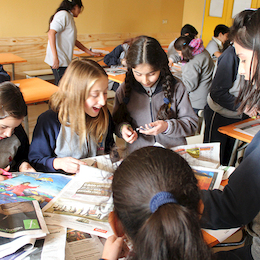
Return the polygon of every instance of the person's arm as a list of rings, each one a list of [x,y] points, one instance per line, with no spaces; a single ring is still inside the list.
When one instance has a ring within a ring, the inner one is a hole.
[[[100,53],[96,52],[93,52],[91,51],[83,45],[80,41],[76,40],[75,45],[77,47],[83,51],[91,55],[96,56],[100,56]]]
[[[53,57],[53,63],[52,68],[54,69],[58,69],[59,67],[59,63],[57,51],[56,44],[56,36],[57,32],[55,30],[51,29],[48,32],[48,38],[49,42]]]
[[[176,80],[175,91],[176,95],[171,102],[171,107],[175,114],[174,118],[166,120],[158,120],[149,124],[144,126],[149,130],[140,130],[140,133],[143,133],[147,135],[156,135],[161,134],[166,135],[173,138],[189,136],[195,133],[198,123],[198,118],[194,111],[192,107],[189,99],[188,94],[183,85],[180,81],[178,83]]]
[[[113,51],[106,55],[105,55],[104,59],[104,63],[108,65],[108,66],[115,65],[120,65],[121,63],[120,59],[120,55],[124,50],[122,46],[123,45],[121,45],[117,46],[117,47],[113,49]]]
[[[235,53],[234,47],[231,46],[227,49],[226,49],[219,59],[217,68],[216,73],[213,79],[210,91],[210,95],[214,102],[215,102],[221,106],[232,111],[236,111],[235,101],[236,97],[229,92],[233,85],[237,77],[238,73],[238,68],[239,62],[238,58]]]
[[[29,155],[29,161],[34,168],[38,171],[47,172],[57,172],[53,166],[53,161],[56,157],[54,152],[56,145],[56,140],[61,127],[56,115],[53,111],[49,110],[39,116],[34,131],[32,141],[30,146]]]
[[[259,170],[260,164],[259,160],[260,146],[260,131],[252,141],[246,150],[246,152],[243,161],[231,175],[229,179],[228,185],[226,185],[223,191],[216,190],[210,191],[203,191],[202,198],[204,205],[204,211],[201,220],[202,227],[214,229],[225,228],[230,228],[244,226],[252,221],[260,211],[260,181]]]
[[[132,143],[137,140],[138,136],[136,131],[134,130],[133,129],[129,122],[125,121],[121,121],[123,122],[116,123],[115,126],[115,132],[118,137],[123,138],[126,142],[131,143]],[[125,83],[122,83],[117,90],[116,93],[114,101],[113,115],[118,110],[120,105],[125,97]]]
[[[214,51],[214,56],[218,58],[222,53],[220,51],[216,51],[215,53]]]
[[[10,170],[11,171],[21,171],[20,168],[23,169],[21,166],[25,166],[25,162],[29,163],[28,162],[29,144],[29,142],[28,137],[23,128],[22,125],[19,125],[16,129],[15,127],[14,133],[21,143],[14,157],[15,165],[12,166]]]

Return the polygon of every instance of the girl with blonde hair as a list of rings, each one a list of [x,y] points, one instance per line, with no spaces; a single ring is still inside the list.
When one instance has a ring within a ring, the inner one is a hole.
[[[29,154],[29,159],[38,171],[49,172],[64,171],[70,173],[75,173],[79,171],[79,166],[84,163],[78,159],[95,156],[109,151],[114,142],[113,137],[113,124],[106,103],[107,97],[108,79],[106,74],[102,67],[94,61],[88,60],[74,60],[69,66],[61,80],[59,90],[50,99],[50,109],[39,116],[36,126],[34,130],[33,138]]]

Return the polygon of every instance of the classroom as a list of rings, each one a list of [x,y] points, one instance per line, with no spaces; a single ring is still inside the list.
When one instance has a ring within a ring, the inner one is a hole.
[[[0,16],[3,22],[0,32],[0,65],[9,80],[0,84],[0,151],[3,155],[0,162],[0,258],[19,250],[23,255],[21,259],[48,259],[56,253],[59,259],[88,259],[92,260],[141,259],[173,259],[247,259],[260,260],[259,235],[260,209],[258,205],[260,196],[259,159],[260,118],[259,87],[259,76],[260,42],[257,36],[260,32],[255,25],[260,23],[260,0],[99,0],[95,1],[85,0],[10,0],[1,3]],[[16,227],[5,227],[7,217],[17,214],[28,215],[25,220],[37,218],[39,223],[39,233],[26,232],[11,236],[1,231]],[[64,43],[58,46],[58,20],[49,20],[63,2],[72,9],[61,9],[73,31],[67,34],[68,42],[73,42],[72,48]],[[118,47],[125,48],[126,40],[130,41],[119,66],[108,66],[104,57]],[[22,237],[33,240],[30,253],[26,252],[24,244],[17,248],[10,243],[9,249],[1,239],[11,238],[18,242]],[[207,45],[216,40],[220,51],[211,53]],[[221,24],[220,35],[226,35],[225,41],[219,40],[216,30]],[[69,49],[68,58],[60,55],[63,47]],[[16,202],[17,210],[7,208],[9,202]],[[9,110],[8,98],[17,106]],[[23,208],[21,203],[35,200],[40,203],[32,202]],[[177,235],[179,245],[171,239],[172,234]],[[56,60],[52,47],[56,37]],[[186,34],[182,32],[186,25],[192,26]],[[169,48],[173,48],[176,56],[172,56]],[[83,247],[88,250],[78,250]]]

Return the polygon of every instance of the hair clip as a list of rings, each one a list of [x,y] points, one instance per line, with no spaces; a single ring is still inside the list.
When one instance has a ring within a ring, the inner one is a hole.
[[[186,42],[184,42],[183,45],[184,47],[186,44]]]

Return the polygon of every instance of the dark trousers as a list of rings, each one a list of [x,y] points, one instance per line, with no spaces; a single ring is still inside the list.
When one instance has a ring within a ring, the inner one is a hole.
[[[226,251],[222,251],[218,252],[214,255],[216,260],[253,260],[253,258],[251,252],[251,245],[247,246],[245,246],[234,250]]]
[[[219,132],[218,129],[219,127],[224,126],[238,122],[242,120],[243,119],[237,119],[224,117],[217,113],[212,110],[211,109],[207,104],[204,109],[205,128],[204,139],[204,143],[213,142],[220,142],[220,163],[223,165],[228,165],[229,160],[231,155],[235,140],[235,139],[228,136]]]
[[[67,67],[60,67],[57,69],[52,69],[54,77],[55,77],[55,85],[59,86],[58,85],[58,84],[63,75],[64,74]]]

